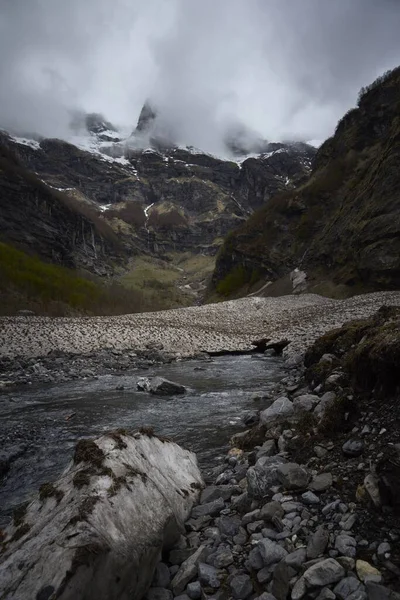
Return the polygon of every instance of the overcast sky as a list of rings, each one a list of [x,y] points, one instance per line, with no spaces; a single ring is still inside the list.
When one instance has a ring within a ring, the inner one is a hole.
[[[127,127],[134,126],[145,98],[151,98],[180,141],[216,152],[228,123],[241,122],[269,140],[325,138],[332,134],[337,121],[356,101],[359,88],[375,79],[381,72],[400,64],[400,0],[68,0],[0,0],[0,126],[52,136],[67,136],[70,108],[101,112],[110,120]]]

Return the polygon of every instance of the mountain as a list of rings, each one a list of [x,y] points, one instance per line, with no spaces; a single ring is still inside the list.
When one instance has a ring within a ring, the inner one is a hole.
[[[361,90],[357,107],[349,111],[338,124],[334,136],[321,145],[314,159],[311,175],[295,188],[276,194],[246,221],[227,237],[218,255],[209,297],[236,297],[256,290],[263,286],[265,294],[274,295],[296,291],[311,291],[334,296],[348,296],[359,292],[383,289],[398,289],[400,285],[400,173],[398,168],[400,156],[400,66],[377,79],[373,84]]]
[[[158,139],[152,142],[152,147],[138,148],[140,137],[156,116],[150,107],[145,104],[134,134],[121,131],[101,115],[76,113],[73,117],[69,140],[17,136],[0,131],[0,156],[3,168],[0,174],[0,240],[37,256],[44,261],[136,286],[146,291],[151,288],[164,290],[166,307],[198,301],[206,287],[214,266],[215,257],[226,235],[278,192],[290,189],[307,178],[316,149],[304,143],[266,143],[262,153],[228,161],[189,147],[165,146]]]

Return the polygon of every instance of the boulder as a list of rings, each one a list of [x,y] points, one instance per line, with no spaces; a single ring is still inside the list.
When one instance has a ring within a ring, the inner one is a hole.
[[[7,529],[0,573],[0,595],[8,600],[27,600],[54,596],[61,600],[70,600],[83,597],[88,600],[125,600],[142,597],[150,585],[163,548],[167,549],[177,541],[203,484],[195,455],[171,442],[165,442],[154,436],[113,432],[94,440],[80,440],[76,447],[73,460],[55,484],[46,484],[28,505],[22,522]]]
[[[250,498],[260,499],[270,494],[271,487],[281,484],[277,473],[278,467],[287,462],[282,456],[274,456],[272,457],[263,457],[258,460],[254,466],[249,468],[246,475],[248,487],[247,491]]]
[[[294,412],[294,408],[293,404],[286,396],[282,396],[273,402],[271,406],[260,413],[260,424],[265,425],[271,426],[292,416]]]
[[[310,479],[310,475],[306,468],[301,466],[296,463],[286,463],[278,466],[277,471],[277,475],[279,480],[286,489],[288,490],[305,489]]]
[[[297,412],[308,412],[314,409],[321,399],[318,396],[310,394],[305,394],[295,398],[293,401],[294,410]]]
[[[185,393],[186,389],[183,385],[173,382],[162,377],[157,376],[151,379],[147,378],[140,378],[137,382],[137,390],[142,391],[148,392],[155,395],[165,396],[174,395],[180,395]]]
[[[322,587],[330,585],[339,581],[345,577],[345,570],[337,561],[332,558],[328,558],[313,565],[306,570],[304,574],[304,579],[307,587]]]

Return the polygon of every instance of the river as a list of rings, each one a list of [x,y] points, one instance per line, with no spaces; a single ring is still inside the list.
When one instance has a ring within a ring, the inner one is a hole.
[[[226,453],[228,442],[232,434],[243,429],[242,418],[247,413],[263,406],[260,397],[271,389],[284,375],[283,362],[277,358],[254,356],[222,356],[209,361],[185,361],[155,367],[145,371],[134,371],[125,375],[104,376],[91,380],[78,380],[58,385],[34,386],[0,393],[1,430],[0,435],[1,452],[6,454],[12,449],[20,449],[21,455],[12,462],[10,470],[0,481],[0,526],[6,524],[14,508],[27,499],[42,483],[54,480],[69,462],[77,439],[97,435],[114,428],[138,429],[142,426],[152,426],[158,434],[168,437],[197,453],[201,467],[207,469]],[[140,376],[151,377],[158,374],[188,387],[186,395],[164,398],[137,391],[136,382]],[[125,389],[117,390],[121,385]]]

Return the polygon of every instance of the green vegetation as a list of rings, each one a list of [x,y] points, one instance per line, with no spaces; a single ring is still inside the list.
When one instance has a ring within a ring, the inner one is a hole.
[[[230,296],[238,291],[245,286],[247,287],[247,294],[251,288],[260,278],[260,271],[257,269],[247,269],[242,265],[237,265],[232,270],[223,280],[219,282],[216,289],[218,294],[225,296]]]
[[[75,314],[104,315],[122,314],[154,310],[181,305],[181,295],[173,283],[180,272],[159,269],[156,276],[154,272],[141,269],[134,275],[130,273],[119,281],[104,281],[99,278],[89,278],[75,271],[57,265],[46,263],[35,256],[31,256],[5,243],[0,242],[0,315],[14,315],[18,310],[29,309],[40,315],[62,316]],[[132,285],[133,279],[140,284]],[[166,274],[164,280],[160,274]],[[166,293],[161,295],[160,290]]]

